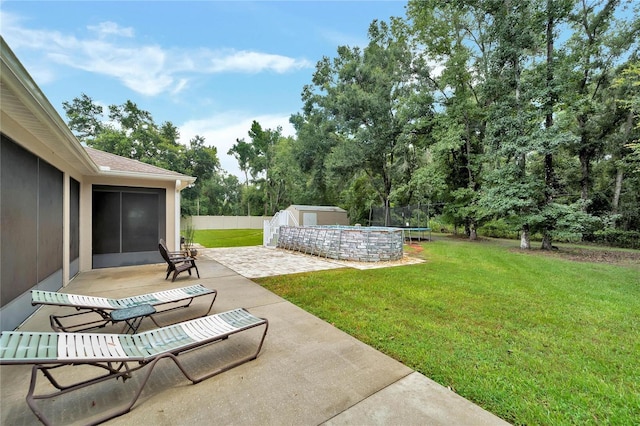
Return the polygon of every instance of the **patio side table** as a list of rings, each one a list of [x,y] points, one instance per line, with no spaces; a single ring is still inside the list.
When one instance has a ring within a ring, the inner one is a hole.
[[[126,324],[123,330],[123,333],[130,333],[135,334],[144,318],[156,313],[155,309],[152,305],[145,304],[127,308],[117,309],[110,312],[111,321],[116,322],[125,321]]]

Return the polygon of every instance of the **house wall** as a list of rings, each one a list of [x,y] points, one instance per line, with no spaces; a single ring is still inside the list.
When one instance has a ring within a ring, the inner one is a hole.
[[[80,270],[84,271],[92,269],[92,248],[93,244],[92,235],[93,185],[108,186],[117,186],[143,188],[150,188],[154,189],[159,188],[165,189],[166,193],[164,212],[165,221],[164,230],[164,237],[168,247],[172,250],[176,250],[179,246],[180,216],[179,218],[180,200],[180,195],[176,188],[175,182],[157,181],[145,179],[136,179],[102,176],[98,177],[87,177],[81,190],[81,203],[80,208],[82,217],[86,218],[82,225],[80,232],[82,236],[80,240]]]
[[[40,225],[42,230],[39,235],[34,233],[35,243],[27,245],[25,236],[3,218],[0,234],[5,249],[0,254],[7,263],[0,278],[0,290],[5,296],[0,302],[0,325],[3,330],[14,329],[38,308],[32,306],[29,290],[35,288],[55,291],[67,285],[76,273],[92,269],[92,185],[134,186],[166,189],[165,214],[165,239],[169,247],[178,247],[180,227],[179,219],[180,197],[175,181],[164,181],[104,176],[99,177],[85,176],[75,167],[57,155],[56,151],[46,147],[37,139],[2,111],[1,120],[3,138],[28,152],[36,163],[41,159],[43,170],[61,176],[60,186],[52,192],[45,186],[39,190],[46,196],[39,201],[34,201],[34,208],[41,208],[39,216],[34,209],[23,210],[22,219],[26,219],[31,215],[33,219],[48,222]],[[15,254],[26,261],[31,259],[31,265],[23,265],[10,259]],[[38,268],[35,262],[37,252],[44,263],[40,269],[40,276],[36,275]],[[47,257],[47,252],[61,256],[61,260],[53,256]],[[9,178],[5,177],[5,185],[12,185]],[[28,253],[18,252],[17,248],[25,249]],[[53,215],[46,210],[54,207]],[[34,186],[33,191],[37,194],[38,188]],[[35,195],[24,199],[35,199]],[[9,289],[20,289],[18,293]],[[6,199],[9,206],[13,201]]]
[[[31,305],[30,289],[58,290],[66,285],[75,274],[92,268],[92,189],[94,184],[150,188],[161,188],[165,196],[158,227],[170,247],[176,247],[179,236],[179,189],[186,185],[181,176],[137,173],[121,173],[99,170],[11,50],[1,38],[0,73],[0,130],[2,137],[0,148],[0,197],[2,201],[0,205],[0,258],[2,265],[0,273],[0,325],[2,330],[14,329],[37,308]],[[130,199],[130,206],[141,206],[140,200]],[[193,178],[184,176],[190,183]],[[131,179],[135,174],[142,177]],[[135,243],[129,247],[135,249]]]
[[[27,131],[2,111],[1,118],[1,132],[14,142],[37,157],[44,159],[49,164],[59,170],[63,173],[63,211],[62,224],[65,229],[70,229],[71,225],[70,220],[70,199],[69,184],[71,178],[83,185],[83,176],[72,164],[70,164],[57,155],[55,151],[45,146],[29,132]],[[66,284],[70,280],[69,261],[74,260],[69,258],[69,247],[70,241],[68,232],[63,235],[63,279],[61,286]]]
[[[73,172],[65,163],[53,156],[51,162],[37,155],[14,139],[18,133],[2,122],[2,142],[0,150],[1,190],[2,207],[0,216],[2,223],[0,230],[2,272],[0,276],[0,324],[3,329],[13,329],[37,308],[31,306],[29,290],[35,288],[54,291],[66,285],[73,274],[75,264],[71,255],[71,228],[74,224],[76,233],[79,225],[71,222],[70,176]]]
[[[14,329],[38,308],[31,305],[30,289],[55,291],[67,285],[76,273],[92,269],[92,185],[133,186],[148,188],[162,188],[166,194],[164,210],[163,236],[170,246],[177,246],[179,231],[179,193],[174,182],[86,177],[73,178],[76,172],[58,161],[58,166],[67,169],[62,170],[27,149],[4,134],[4,125],[0,151],[2,178],[2,225],[0,229],[2,272],[0,276],[0,325],[3,330]]]

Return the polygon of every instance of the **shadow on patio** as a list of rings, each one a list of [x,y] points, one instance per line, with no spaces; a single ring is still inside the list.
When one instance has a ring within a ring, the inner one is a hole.
[[[63,292],[119,298],[196,284],[218,290],[218,294],[212,314],[243,306],[255,315],[269,319],[269,329],[262,351],[257,359],[195,385],[183,377],[174,363],[164,360],[158,364],[132,411],[107,423],[115,425],[239,424],[246,425],[389,424],[506,424],[501,420],[425,377],[322,321],[215,261],[203,259],[198,262],[201,280],[182,273],[174,283],[164,280],[165,266],[161,264],[96,270],[79,274]],[[65,395],[53,401],[41,402],[41,407],[55,424],[74,424],[88,422],[92,416],[111,410],[129,394],[145,371],[140,371],[124,383],[120,380],[110,380],[82,391]],[[29,384],[30,366],[1,366],[0,371],[0,424],[30,425],[38,422],[24,400]],[[49,315],[73,312],[70,308],[43,306],[21,326],[20,330],[49,331]],[[214,346],[188,354],[188,364],[201,370],[219,356],[228,356],[229,345]],[[174,311],[158,318],[163,324],[190,318],[195,310],[206,311],[209,301],[196,298],[191,308]],[[83,374],[82,367],[66,367],[68,377]],[[144,320],[139,331],[154,327],[149,319]],[[111,326],[98,332],[119,332],[121,327]],[[231,352],[239,346],[230,339]]]

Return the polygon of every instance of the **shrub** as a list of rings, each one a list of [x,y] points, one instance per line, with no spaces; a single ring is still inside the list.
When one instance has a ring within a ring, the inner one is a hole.
[[[512,225],[507,224],[504,220],[494,220],[485,224],[478,229],[478,233],[484,236],[497,238],[519,239],[519,231],[514,229]]]
[[[585,235],[585,241],[593,242],[599,244],[615,247],[636,249],[640,249],[640,231],[627,231],[610,228],[602,230],[598,230],[589,235]]]

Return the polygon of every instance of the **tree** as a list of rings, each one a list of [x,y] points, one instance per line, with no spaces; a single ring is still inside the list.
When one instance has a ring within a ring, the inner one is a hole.
[[[249,179],[248,175],[250,168],[250,160],[253,156],[253,146],[245,141],[244,139],[236,139],[236,143],[228,150],[227,154],[235,157],[238,162],[240,169],[245,175],[245,189],[248,189],[249,185]],[[247,200],[247,216],[251,216],[251,205]]]
[[[448,188],[442,201],[447,202],[443,212],[457,226],[463,226],[471,239],[476,239],[476,230],[483,220],[479,196],[481,190],[485,147],[484,142],[487,123],[486,111],[492,100],[493,93],[484,86],[489,74],[494,41],[491,36],[493,7],[491,2],[476,2],[470,1],[442,2],[435,0],[411,1],[408,6],[408,14],[414,21],[413,30],[426,47],[423,55],[440,66],[429,75],[439,106],[434,129],[433,144],[428,147]]]
[[[247,197],[245,197],[248,212],[250,212],[251,200],[255,200],[255,193],[249,194],[248,179],[250,173],[252,182],[262,191],[262,207],[265,215],[276,213],[281,208],[282,196],[281,177],[278,177],[275,169],[276,161],[277,145],[282,141],[282,128],[278,126],[275,130],[269,129],[263,129],[259,122],[254,120],[248,133],[251,142],[247,142],[243,139],[238,139],[228,153],[235,156],[239,163],[240,168],[245,172]]]
[[[274,156],[270,174],[271,187],[274,210],[280,210],[286,208],[288,205],[300,203],[304,192],[304,187],[305,177],[300,168],[294,155],[295,143],[295,139],[291,137],[280,137],[274,148]]]
[[[339,138],[336,133],[335,124],[329,119],[323,116],[321,111],[316,109],[312,112],[310,111],[304,114],[295,114],[291,116],[290,121],[296,131],[297,138],[293,142],[292,153],[299,168],[304,177],[304,187],[297,203],[317,205],[335,205],[338,201],[338,194],[342,191],[344,182],[340,180],[333,186],[327,166],[327,159],[333,148],[337,143]],[[309,91],[309,86],[304,89]]]
[[[251,158],[250,163],[254,176],[258,176],[258,179],[262,181],[264,194],[264,215],[275,214],[279,209],[279,203],[281,192],[280,183],[274,174],[275,156],[276,147],[281,138],[282,128],[278,126],[275,130],[269,129],[262,129],[261,125],[256,121],[254,121],[248,134],[251,139],[253,148],[254,156]]]
[[[325,57],[317,63],[311,85],[305,87],[302,96],[305,103],[303,121],[309,123],[323,123],[321,129],[331,130],[334,135],[330,140],[331,151],[325,158],[325,164],[332,174],[346,181],[353,179],[362,174],[366,175],[385,208],[385,223],[389,225],[391,194],[399,178],[398,169],[398,153],[403,145],[411,143],[411,134],[419,125],[417,116],[430,114],[430,104],[414,103],[416,94],[424,84],[422,77],[413,67],[412,45],[403,20],[392,18],[390,24],[374,21],[369,28],[369,45],[362,50],[357,47],[339,46],[337,58],[332,59]],[[299,117],[293,117],[299,128],[305,128]],[[315,143],[313,137],[301,141]],[[413,110],[413,114],[405,113],[409,109]]]
[[[623,89],[622,95],[618,97],[618,103],[627,111],[625,124],[623,130],[626,137],[624,138],[625,146],[631,150],[629,160],[635,163],[635,171],[640,173],[640,144],[637,133],[633,136],[632,129],[640,130],[640,61],[634,58],[627,66],[623,68],[618,78],[615,80],[614,87]]]
[[[605,143],[609,135],[615,132],[624,118],[615,114],[615,103],[609,102],[611,95],[610,86],[617,66],[640,36],[640,25],[616,18],[615,13],[623,2],[619,0],[608,0],[604,1],[579,2],[567,18],[572,30],[572,35],[566,44],[565,68],[562,78],[567,82],[562,98],[575,127],[574,131],[578,137],[577,144],[571,147],[573,152],[578,156],[581,167],[581,198],[585,203],[590,200],[590,191],[592,184],[591,168],[594,160],[604,155]]]
[[[224,173],[220,174],[216,173],[207,181],[203,182],[201,195],[196,202],[196,207],[202,208],[198,214],[205,215],[242,215],[242,192],[243,186],[236,176]]]
[[[530,249],[530,229],[538,222],[539,215],[538,202],[543,186],[535,183],[535,177],[527,170],[528,156],[536,142],[531,137],[539,126],[532,105],[531,87],[523,76],[527,59],[536,49],[536,35],[531,27],[535,11],[529,1],[507,2],[497,3],[487,11],[491,15],[492,28],[488,33],[493,49],[485,53],[490,57],[484,88],[480,89],[487,99],[487,120],[484,144],[487,157],[485,173],[482,177],[483,186],[478,203],[485,215],[503,219],[521,229],[521,248]]]
[[[203,190],[205,183],[212,179],[219,169],[219,162],[216,148],[207,146],[203,137],[197,136],[189,142],[189,146],[178,144],[179,130],[170,122],[165,122],[158,126],[154,121],[150,112],[139,108],[135,103],[129,100],[121,105],[109,105],[109,121],[104,121],[102,107],[95,104],[91,98],[84,94],[79,98],[63,103],[69,119],[69,125],[73,132],[88,145],[100,150],[193,176],[197,178],[195,186],[183,190],[183,212],[190,214],[197,213],[199,200],[203,198]],[[233,199],[232,194],[227,194],[224,198]],[[230,184],[225,187],[232,191],[234,187]],[[203,206],[203,211],[208,210],[209,206]]]
[[[102,121],[103,111],[103,107],[97,104],[86,94],[82,93],[79,97],[75,98],[70,102],[66,101],[62,104],[68,119],[67,123],[69,127],[80,141],[85,143],[89,140],[96,138],[104,129]]]
[[[158,154],[153,161],[157,166],[171,170],[178,171],[183,170],[184,160],[186,153],[186,147],[178,142],[179,136],[178,128],[170,122],[163,122],[158,131]]]
[[[213,177],[216,173],[219,167],[219,161],[217,155],[217,148],[206,146],[204,137],[197,135],[191,139],[184,155],[184,160],[183,173],[198,178],[194,185],[183,190],[183,198],[187,203],[188,208],[185,213],[191,215],[198,214],[199,200],[202,198],[205,186]]]
[[[204,137],[197,135],[191,139],[187,148],[185,157],[186,161],[184,169],[186,173],[199,178],[205,181],[211,178],[216,172],[220,165],[217,155],[217,150],[215,146],[206,146]]]
[[[245,141],[244,139],[236,139],[236,143],[228,150],[227,154],[235,157],[238,162],[240,169],[245,175],[245,185],[248,186],[249,182],[248,174],[250,169],[250,160],[253,155],[253,146]]]

